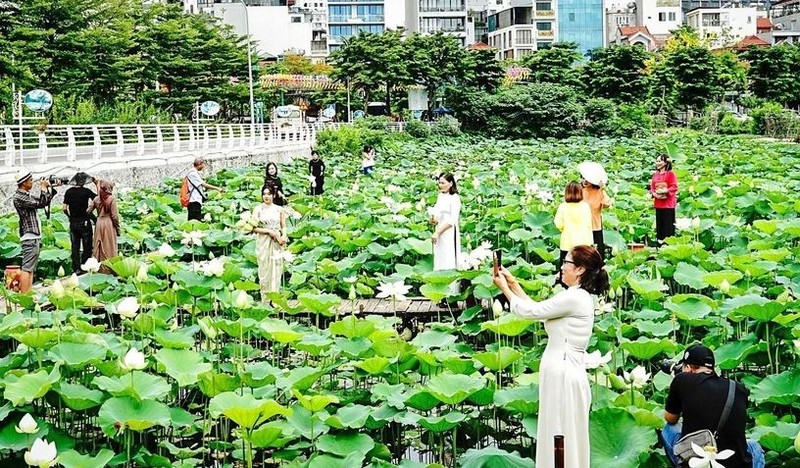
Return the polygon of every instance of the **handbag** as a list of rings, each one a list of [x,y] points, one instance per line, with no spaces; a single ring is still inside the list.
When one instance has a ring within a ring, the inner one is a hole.
[[[731,411],[735,394],[735,381],[729,380],[728,392],[724,408],[717,427],[713,433],[708,429],[704,429],[695,431],[680,438],[674,446],[673,450],[679,467],[688,467],[689,460],[697,456],[692,447],[693,443],[702,448],[709,447],[717,448],[716,438],[717,434],[726,423]]]

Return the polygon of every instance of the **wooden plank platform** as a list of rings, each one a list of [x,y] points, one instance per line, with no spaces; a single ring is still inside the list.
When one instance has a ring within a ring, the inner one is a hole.
[[[359,314],[388,315],[394,315],[393,307],[393,301],[390,299],[383,299],[368,298],[356,300],[351,306],[351,301],[347,300],[343,300],[338,309],[338,314],[349,314],[352,308]],[[426,298],[422,297],[413,297],[403,301],[398,301],[395,303],[396,309],[398,315],[435,315],[441,313],[449,315],[447,307],[442,307]],[[449,309],[455,315],[460,314],[461,310],[460,306],[453,304]],[[293,308],[302,306],[297,300],[289,300],[288,305]]]

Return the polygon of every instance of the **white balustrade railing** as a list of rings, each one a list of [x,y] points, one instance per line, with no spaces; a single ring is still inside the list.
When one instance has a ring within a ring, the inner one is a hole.
[[[341,124],[322,124],[306,124],[280,128],[273,124],[176,124],[154,125],[96,125],[0,126],[0,165],[7,168],[56,163],[67,163],[84,161],[107,162],[115,159],[129,161],[151,157],[165,158],[169,156],[195,152],[199,154],[268,148],[315,142],[317,130],[336,127]]]

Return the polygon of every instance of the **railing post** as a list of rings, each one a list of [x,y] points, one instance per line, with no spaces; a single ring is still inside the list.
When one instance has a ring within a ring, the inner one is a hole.
[[[157,155],[162,155],[164,152],[164,142],[161,127],[162,126],[158,125],[156,127],[156,140],[157,146],[156,151]]]
[[[125,145],[124,136],[122,130],[120,126],[115,126],[115,130],[117,141],[115,155],[118,159],[124,157],[124,149]]]
[[[263,146],[265,142],[265,124],[261,123],[259,126],[259,146]]]
[[[216,137],[215,148],[217,149],[221,149],[222,147],[222,127],[220,124],[216,124],[218,125],[215,125],[216,129]]]
[[[232,124],[228,124],[228,135],[229,133],[228,142],[228,148],[233,148],[235,144],[235,138],[234,125]]]
[[[179,129],[177,125],[173,125],[173,133],[174,137],[173,144],[173,152],[176,153],[180,152],[181,142]]]
[[[192,151],[195,149],[196,142],[196,138],[194,129],[194,125],[190,124],[189,127],[189,150]]]
[[[77,152],[76,142],[75,137],[74,130],[72,126],[67,126],[67,161],[71,162],[76,160]]]
[[[143,156],[145,152],[145,142],[143,130],[140,124],[136,126],[137,136],[137,156]]]
[[[14,165],[14,158],[15,154],[16,142],[14,137],[13,132],[10,126],[4,126],[4,134],[6,142],[6,147],[5,166],[10,167]]]
[[[48,148],[46,135],[46,131],[37,131],[38,135],[39,151],[39,162],[43,164],[47,163]]]
[[[203,149],[207,149],[209,148],[210,140],[208,128],[209,127],[204,125],[202,128],[203,130],[203,143],[202,147]]]
[[[240,138],[239,137],[240,145],[244,145],[247,137],[246,134],[245,126],[240,124],[239,128],[239,132]]]
[[[102,142],[98,126],[92,126],[93,144],[93,156],[94,160],[100,160],[102,153]],[[120,133],[118,129],[118,134],[121,135],[121,131]],[[119,147],[118,150],[119,153]]]

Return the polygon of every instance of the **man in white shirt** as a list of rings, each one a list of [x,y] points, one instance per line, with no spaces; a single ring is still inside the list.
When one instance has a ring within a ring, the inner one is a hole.
[[[221,192],[223,188],[206,183],[203,179],[199,172],[205,168],[205,160],[201,157],[197,157],[194,161],[192,169],[187,173],[187,177],[189,186],[189,195],[188,215],[187,220],[193,220],[202,221],[202,204],[206,199],[205,189],[213,189]]]

